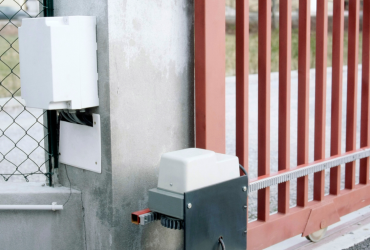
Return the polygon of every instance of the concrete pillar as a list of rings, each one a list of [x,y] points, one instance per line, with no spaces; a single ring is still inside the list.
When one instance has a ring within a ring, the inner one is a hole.
[[[81,191],[84,210],[87,249],[183,249],[183,232],[166,229],[157,222],[144,227],[133,225],[130,221],[131,212],[146,208],[148,200],[148,189],[156,187],[160,157],[162,153],[194,146],[194,100],[193,29],[193,2],[188,0],[101,0],[97,1],[83,0],[54,1],[55,16],[68,15],[89,15],[97,17],[99,91],[100,105],[94,112],[101,114],[102,128],[102,175],[60,164],[59,177],[62,184],[68,186],[70,181],[73,188]],[[65,175],[68,170],[69,180]]]

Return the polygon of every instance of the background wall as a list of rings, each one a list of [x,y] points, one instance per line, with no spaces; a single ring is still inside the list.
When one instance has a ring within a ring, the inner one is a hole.
[[[194,146],[194,120],[193,23],[193,2],[188,0],[109,0],[92,2],[87,0],[65,0],[54,2],[56,16],[67,15],[88,15],[97,16],[99,92],[100,107],[92,111],[101,114],[102,128],[102,175],[62,165],[60,166],[59,177],[62,184],[69,187],[69,181],[66,177],[67,171],[72,187],[81,191],[84,209],[87,249],[182,249],[183,232],[165,229],[157,222],[144,227],[133,225],[130,221],[131,212],[146,208],[148,200],[148,189],[156,187],[160,157],[162,153]]]

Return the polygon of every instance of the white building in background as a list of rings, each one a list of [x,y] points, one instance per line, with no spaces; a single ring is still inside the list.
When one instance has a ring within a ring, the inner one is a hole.
[[[39,12],[40,3],[36,0],[28,0],[26,4],[27,12],[33,16],[37,15]]]
[[[316,13],[317,9],[317,1],[313,0],[313,1],[311,0],[311,13],[314,13],[312,14]],[[333,0],[329,0],[328,3],[328,12],[331,13],[333,12]]]
[[[258,8],[258,1],[260,0],[249,0],[250,12],[257,12]],[[317,0],[311,0],[311,13],[315,14],[317,10]],[[235,0],[226,0],[226,6],[231,8],[235,9]],[[300,2],[296,1],[292,1],[292,8],[293,12],[294,12],[298,11],[298,7],[299,7],[298,3]],[[333,11],[333,0],[328,0],[328,11],[331,12]],[[278,10],[279,0],[271,0],[276,2],[276,10]]]
[[[5,0],[1,2],[0,6],[6,6],[13,7],[18,9],[20,8],[20,4],[21,5],[25,2],[22,0]]]
[[[311,12],[316,13],[317,7],[317,2],[315,1],[311,1]]]

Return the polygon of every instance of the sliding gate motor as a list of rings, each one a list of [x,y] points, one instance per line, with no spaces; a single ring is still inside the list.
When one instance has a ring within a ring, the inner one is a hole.
[[[184,230],[185,243],[185,249],[215,249],[219,247],[231,249],[246,249],[247,204],[248,184],[248,175],[240,176],[240,166],[237,157],[217,153],[208,150],[192,148],[172,152],[163,154],[160,163],[158,184],[157,188],[149,190],[149,208],[132,213],[131,219],[134,224],[145,225],[157,220],[166,228],[177,230]]]

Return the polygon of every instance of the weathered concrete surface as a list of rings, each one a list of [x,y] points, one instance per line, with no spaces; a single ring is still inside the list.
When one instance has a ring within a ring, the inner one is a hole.
[[[22,250],[26,249],[49,250],[63,250],[67,249],[72,250],[77,250],[84,249],[84,227],[82,205],[80,192],[66,187],[58,187],[52,188],[45,186],[41,186],[43,183],[16,183],[12,184],[9,183],[5,184],[0,184],[0,205],[51,205],[53,201],[61,205],[65,203],[64,210],[58,211],[10,211],[0,210],[0,249],[7,250]]]
[[[147,193],[148,189],[155,187],[157,182],[159,160],[162,153],[194,146],[194,98],[193,31],[193,2],[186,0],[144,0],[140,1],[128,0],[89,1],[85,0],[55,1],[55,15],[97,15],[97,24],[99,89],[100,107],[93,111],[101,114],[102,128],[102,175],[66,166],[73,187],[81,191],[85,212],[87,249],[182,249],[183,232],[164,229],[158,222],[144,227],[133,225],[130,221],[130,213],[147,207],[148,198]],[[65,165],[60,165],[59,176],[62,184],[68,186],[70,181],[66,178]]]
[[[158,166],[161,154],[171,151],[194,146],[193,81],[194,77],[193,52],[193,6],[192,1],[185,0],[175,1],[169,0],[122,1],[114,0],[109,2],[108,11],[109,15],[110,45],[109,56],[110,70],[110,84],[113,186],[115,239],[112,249],[182,249],[183,231],[168,230],[156,223],[147,227],[141,228],[130,223],[130,213],[147,207],[148,197],[148,189],[156,186],[158,174]]]
[[[67,167],[72,187],[81,190],[83,203],[85,210],[86,234],[87,249],[110,249],[112,237],[112,183],[111,150],[110,146],[111,140],[110,120],[109,83],[109,56],[108,49],[109,45],[108,30],[108,19],[107,0],[101,0],[92,2],[88,0],[65,0],[61,1],[54,1],[55,16],[89,15],[97,17],[97,35],[98,57],[99,91],[100,107],[93,112],[101,114],[101,138],[103,147],[102,150],[102,174],[97,174],[92,172],[70,167]],[[59,171],[60,179],[61,183],[65,186],[69,186],[69,181],[66,177],[66,166],[61,164]],[[64,246],[68,249],[68,245]]]

